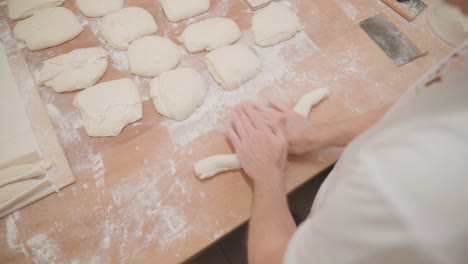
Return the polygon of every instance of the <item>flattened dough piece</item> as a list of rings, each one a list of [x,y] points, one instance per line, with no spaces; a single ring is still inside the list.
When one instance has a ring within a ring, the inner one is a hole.
[[[241,165],[236,154],[229,154],[227,155],[221,155],[209,157],[200,161],[195,164],[194,169],[196,176],[202,180],[207,179],[213,177],[222,172],[233,170],[241,169]],[[323,100],[327,98],[331,92],[326,88],[320,88],[309,93],[305,95],[300,99],[296,105],[293,110],[305,118],[307,118],[312,108]]]
[[[146,36],[131,43],[128,49],[128,55],[131,72],[144,77],[154,77],[158,76],[163,72],[175,68],[179,63],[181,59],[181,49],[169,39],[157,36]]]
[[[101,17],[116,11],[120,9],[124,8],[124,0],[76,0],[76,4],[79,9],[85,16],[90,17]]]
[[[39,84],[52,88],[57,92],[67,92],[85,89],[95,84],[104,74],[107,68],[107,60],[108,56],[105,50],[99,47],[92,48],[77,49],[68,53],[60,55],[45,61],[39,77]]]
[[[241,38],[241,32],[237,24],[233,20],[223,17],[215,17],[200,21],[200,22],[189,25],[178,39],[190,53],[199,52],[205,50],[210,51],[232,44]]]
[[[221,86],[223,88],[227,90],[233,90],[239,87],[246,82],[252,79],[260,73],[261,69],[261,63],[257,57],[250,48],[242,44],[235,44],[214,50],[206,55],[205,60],[208,70],[213,77]]]
[[[2,127],[0,134],[0,170],[11,166],[34,162],[40,159],[36,138],[31,126],[30,121],[25,111],[18,86],[14,78],[2,43],[0,41],[0,123]]]
[[[22,43],[23,43],[32,51],[44,49],[59,45],[72,39],[79,35],[83,30],[83,28],[73,13],[68,9],[61,7],[52,7],[54,8],[49,8],[39,11],[29,18],[18,22],[14,28],[13,33],[15,38]]]
[[[15,20],[24,19],[29,17],[41,10],[49,7],[53,7],[62,5],[66,0],[6,0],[8,8],[8,14],[10,19]]]
[[[210,6],[210,0],[161,0],[162,7],[166,17],[169,21],[174,23],[191,17],[199,15],[209,10]]]
[[[236,170],[241,169],[241,165],[238,158],[236,154],[230,154],[226,155],[221,155],[209,157],[200,161],[195,164],[194,168],[196,176],[202,180],[210,178],[220,173],[227,171]]]
[[[140,94],[138,89],[132,80],[128,79],[120,79],[99,84],[89,88],[79,93],[75,98],[73,103],[80,111],[82,116],[85,129],[88,135],[92,137],[101,137],[114,136],[118,135],[125,126],[142,118],[142,103]]]
[[[252,30],[256,44],[263,47],[275,45],[281,42],[292,38],[295,34],[303,29],[303,26],[298,16],[291,10],[283,4],[272,2],[271,4],[255,14],[252,20]]]
[[[153,100],[156,110],[161,114],[165,116],[179,121],[187,119],[204,101],[208,91],[206,82],[199,73],[192,69],[188,68],[179,68],[174,70],[162,73],[159,77],[152,80],[150,84],[151,88],[150,94]]]
[[[107,15],[103,17],[101,30],[102,35],[109,45],[118,50],[127,50],[130,43],[139,38],[157,33],[158,27],[151,14],[143,8],[135,7],[127,7]]]

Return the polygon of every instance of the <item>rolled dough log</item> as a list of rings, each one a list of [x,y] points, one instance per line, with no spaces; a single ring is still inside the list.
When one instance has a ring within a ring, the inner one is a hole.
[[[207,179],[213,177],[222,172],[241,169],[241,165],[236,154],[230,154],[226,155],[221,155],[209,157],[200,161],[195,164],[194,168],[196,176],[202,180]],[[293,110],[302,116],[306,118],[313,107],[323,100],[327,98],[330,94],[328,88],[322,88],[311,92],[303,96],[296,105]]]
[[[33,15],[37,12],[43,9],[50,7],[59,6],[63,4],[66,0],[6,0],[8,8],[8,14],[10,19],[15,20],[24,19],[29,17]]]
[[[321,88],[317,90],[315,90],[301,97],[300,99],[293,109],[293,111],[294,111],[303,117],[307,119],[310,112],[312,108],[323,100],[329,97],[330,93],[329,89],[325,88]]]
[[[231,154],[227,155],[223,155],[213,156],[200,161],[196,163],[194,167],[196,175],[202,180],[212,177],[222,172],[233,170],[241,169],[241,166],[239,162],[238,158],[236,154]]]
[[[241,38],[241,32],[237,24],[233,20],[223,17],[215,17],[200,21],[200,22],[192,24],[186,28],[182,34],[178,39],[190,53],[199,52],[205,50],[210,51],[232,44]]]
[[[107,15],[103,17],[101,31],[103,38],[114,48],[120,50],[127,50],[130,43],[139,38],[157,33],[158,27],[151,14],[143,8],[135,7],[127,7]]]
[[[79,9],[85,16],[90,17],[100,17],[116,11],[120,9],[124,8],[124,0],[76,0],[76,4]]]
[[[128,79],[120,79],[99,84],[89,88],[79,93],[75,98],[73,103],[80,111],[82,116],[85,129],[88,135],[92,137],[101,137],[114,136],[118,135],[125,126],[142,118],[142,103],[140,94],[138,89],[132,80]]]
[[[92,48],[78,49],[71,52],[57,56],[44,62],[44,66],[40,72],[39,80],[39,85],[44,85],[47,87],[52,88],[57,92],[67,92],[81,90],[89,87],[95,84],[104,74],[107,68],[107,60],[108,56],[105,50],[99,47]]]
[[[181,48],[174,44],[170,39],[157,36],[147,36],[136,40],[129,45],[128,51],[128,55],[131,72],[137,75],[150,78],[158,76],[163,72],[175,68],[179,63],[181,59]]]
[[[263,47],[275,45],[281,42],[292,38],[295,34],[303,29],[303,26],[298,16],[291,10],[283,4],[273,2],[253,16],[252,21],[252,30],[256,44]]]
[[[163,10],[165,14],[167,19],[171,22],[175,23],[188,18],[199,15],[209,10],[210,6],[210,0],[162,0],[161,2]]]
[[[156,110],[161,114],[165,116],[179,121],[187,119],[205,100],[208,90],[207,84],[200,74],[194,70],[189,68],[178,68],[174,70],[162,73],[159,77],[152,80],[150,84],[151,88],[150,94],[153,100]]]
[[[260,72],[262,67],[260,61],[250,48],[242,44],[233,44],[235,45],[226,46],[215,50],[207,54],[205,58],[205,63],[210,73],[213,77],[221,86],[223,88],[227,90],[233,90],[239,88],[241,85],[257,76]]]
[[[27,46],[32,51],[44,49],[59,45],[72,39],[79,35],[83,30],[83,28],[74,14],[68,9],[61,7],[50,8],[44,9],[35,13],[32,17],[18,22],[13,30],[14,37],[19,41]]]

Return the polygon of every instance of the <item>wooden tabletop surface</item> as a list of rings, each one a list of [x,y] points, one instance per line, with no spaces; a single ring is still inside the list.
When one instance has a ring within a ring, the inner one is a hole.
[[[142,6],[153,15],[160,28],[157,35],[169,37],[174,41],[190,23],[214,16],[224,16],[234,19],[244,32],[240,42],[252,47],[261,59],[264,70],[257,78],[235,91],[223,91],[210,77],[203,63],[204,53],[184,55],[181,65],[198,69],[210,84],[210,92],[205,104],[188,120],[181,122],[167,120],[156,112],[148,95],[150,79],[136,77],[129,73],[126,53],[113,50],[99,36],[99,19],[89,19],[80,14],[73,1],[69,0],[63,5],[76,13],[86,30],[75,39],[57,47],[35,52],[29,51],[13,39],[11,33],[14,23],[8,20],[4,1],[0,1],[0,38],[6,47],[10,59],[24,58],[33,76],[37,74],[44,60],[81,47],[103,46],[110,53],[109,68],[102,81],[124,78],[133,78],[140,88],[144,102],[144,118],[126,128],[119,136],[110,138],[90,138],[85,134],[79,113],[71,104],[76,93],[58,94],[44,87],[38,88],[65,153],[76,178],[76,183],[0,220],[0,263],[180,263],[201,251],[249,219],[251,196],[251,183],[242,172],[231,172],[203,182],[194,177],[193,163],[210,155],[232,153],[232,149],[224,135],[219,121],[226,109],[240,102],[260,97],[277,99],[292,106],[300,96],[313,89],[328,87],[332,96],[315,108],[310,115],[311,122],[320,123],[347,118],[394,102],[417,79],[453,49],[443,43],[429,29],[424,12],[410,24],[378,0],[289,0],[291,8],[298,13],[306,28],[293,39],[271,48],[255,47],[249,27],[253,13],[239,0],[225,0],[213,1],[209,13],[175,24],[168,23],[158,1],[140,0],[126,0],[126,6]],[[398,26],[427,48],[427,55],[398,68],[359,27],[359,22],[379,13],[384,13]],[[287,185],[289,191],[294,189],[336,161],[341,149],[328,149],[296,157],[291,157],[288,166]],[[16,78],[34,85],[33,80],[20,75]],[[436,0],[426,0],[429,5]]]

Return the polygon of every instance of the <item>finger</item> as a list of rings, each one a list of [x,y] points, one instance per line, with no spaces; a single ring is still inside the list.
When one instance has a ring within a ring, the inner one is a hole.
[[[285,115],[279,115],[274,125],[272,130],[274,134],[278,136],[285,137],[286,135],[286,127],[287,119]]]
[[[285,106],[282,105],[278,103],[273,101],[274,100],[269,100],[269,106],[274,109],[275,109],[280,112],[284,113],[286,112],[291,110]]]
[[[224,124],[226,134],[231,141],[234,146],[234,148],[238,148],[238,146],[240,146],[241,141],[233,126],[232,122],[228,121],[225,121]]]
[[[240,113],[240,112],[238,108],[240,107],[236,107],[233,112],[233,118],[232,123],[235,130],[241,141],[245,138],[246,138],[247,134],[245,125]]]
[[[271,118],[270,116],[263,113],[259,111],[252,107],[248,108],[246,108],[246,113],[249,118],[252,122],[254,126],[258,129],[264,129],[268,126],[267,124]]]
[[[238,109],[236,109],[240,119],[242,123],[245,130],[246,135],[248,135],[254,131],[255,130],[255,126],[248,116],[246,112],[247,111],[249,111],[245,109],[247,108],[246,105],[244,105]]]

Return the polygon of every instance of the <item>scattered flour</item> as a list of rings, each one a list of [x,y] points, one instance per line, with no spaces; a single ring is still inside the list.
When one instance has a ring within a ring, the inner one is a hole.
[[[18,56],[22,49],[26,47],[25,45],[19,42],[15,39],[14,38],[7,19],[2,19],[4,20],[0,20],[0,40],[4,46],[5,52],[9,57],[14,57]]]
[[[51,239],[44,233],[40,233],[35,235],[31,238],[26,241],[26,243],[30,250],[35,263],[45,263],[52,264],[59,263],[57,259],[57,254],[60,250],[60,246],[55,240]]]
[[[20,214],[18,211],[8,216],[6,220],[6,230],[7,234],[6,241],[7,239],[7,244],[11,252],[18,253],[22,253],[26,255],[27,256],[29,256],[29,254],[26,250],[23,243],[22,242],[19,238],[19,233],[16,225],[16,221],[20,219]]]
[[[65,144],[70,144],[78,141],[78,142],[82,140],[78,128],[82,126],[81,120],[78,113],[74,112],[65,113],[63,114],[53,103],[49,103],[45,106],[50,117],[58,127],[56,131],[61,142]]]
[[[179,147],[184,146],[192,142],[204,134],[212,130],[221,130],[223,126],[220,120],[223,114],[231,107],[242,102],[256,99],[256,96],[260,91],[268,86],[273,85],[285,75],[290,74],[295,71],[290,67],[293,62],[320,50],[309,38],[306,33],[300,32],[292,39],[272,47],[263,48],[254,46],[253,37],[251,33],[245,33],[243,37],[239,42],[247,45],[253,48],[259,57],[263,67],[262,72],[254,79],[241,86],[240,88],[233,91],[226,91],[220,88],[210,75],[206,69],[201,73],[208,82],[209,88],[208,95],[203,105],[189,118],[182,122],[166,119],[162,124],[166,125],[170,133],[173,144]],[[190,66],[194,61],[199,60],[198,55],[187,54],[188,59],[186,59],[180,64],[183,66]],[[189,57],[194,57],[193,62]]]
[[[347,0],[335,0],[335,1],[344,13],[351,19],[356,22],[356,19],[359,13],[359,11]]]

